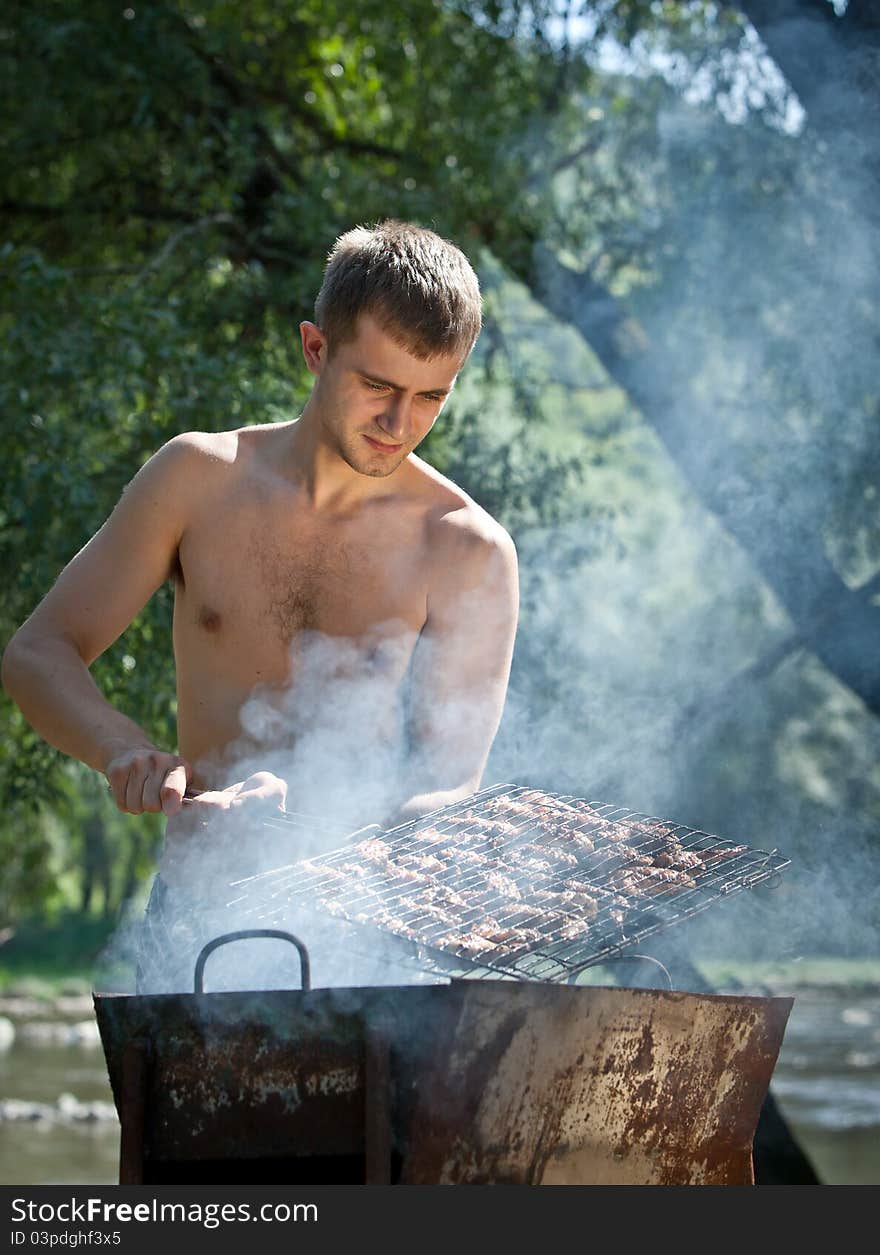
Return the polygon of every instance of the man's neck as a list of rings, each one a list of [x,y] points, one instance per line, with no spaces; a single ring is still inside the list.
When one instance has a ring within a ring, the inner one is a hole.
[[[289,426],[285,441],[284,464],[300,484],[311,506],[319,511],[341,507],[349,508],[378,497],[386,496],[396,488],[407,473],[406,461],[387,477],[373,477],[354,470],[341,455],[322,421],[319,403],[313,393],[298,419]]]

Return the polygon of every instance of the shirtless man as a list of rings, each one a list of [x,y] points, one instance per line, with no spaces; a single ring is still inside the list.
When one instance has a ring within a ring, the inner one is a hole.
[[[289,791],[294,811],[336,814],[354,827],[369,820],[400,822],[467,795],[478,787],[504,704],[517,618],[516,552],[506,532],[466,494],[413,453],[440,413],[480,331],[478,281],[462,252],[430,231],[393,221],[342,235],[330,254],[313,321],[300,324],[303,355],[316,383],[298,420],[217,433],[188,432],[169,440],[135,475],[109,519],[72,561],[4,651],[2,677],[7,692],[46,741],[105,774],[117,806],[126,813],[163,812],[170,819],[160,870],[166,882],[184,888],[200,865],[189,858],[198,834],[208,841],[217,811],[284,805]],[[140,727],[105,701],[87,670],[168,578],[175,580],[174,647],[177,677],[179,754],[153,744]]]

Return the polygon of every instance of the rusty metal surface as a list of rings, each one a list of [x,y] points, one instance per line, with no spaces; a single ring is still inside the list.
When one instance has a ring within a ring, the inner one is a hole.
[[[474,982],[449,1056],[424,1082],[425,1101],[412,1120],[412,1145],[404,1167],[404,1181],[582,1184],[751,1184],[751,1147],[760,1108],[767,1090],[791,1005],[790,999],[733,998],[646,990],[521,987],[530,996],[510,999],[506,987]]]
[[[751,1179],[751,1143],[792,1001],[518,982],[459,981],[447,986],[338,989],[229,994],[96,997],[95,1004],[117,1106],[122,1096],[122,1058],[127,1041],[148,1040],[152,1050],[144,1135],[145,1153],[150,1162],[366,1154],[384,1160],[388,1139],[375,1104],[387,1090],[389,1132],[406,1183],[748,1183]]]
[[[361,1020],[335,1003],[311,994],[219,994],[95,998],[96,1008],[117,1109],[124,1094],[121,1065],[125,1042],[135,1036],[149,1040],[153,1048],[153,1065],[149,1074],[145,1150],[148,1159],[162,1161],[263,1158],[288,1154],[341,1155],[363,1151],[363,1033]]]

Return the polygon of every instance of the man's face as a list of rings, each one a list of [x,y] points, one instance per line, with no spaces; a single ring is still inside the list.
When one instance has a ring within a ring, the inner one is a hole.
[[[395,342],[371,315],[362,315],[358,322],[356,338],[339,346],[328,359],[326,342],[310,357],[306,342],[309,335],[319,334],[312,324],[302,324],[308,368],[318,377],[314,396],[324,433],[347,464],[361,474],[380,478],[391,474],[428,434],[453,386],[462,362],[459,355],[438,357],[428,362],[419,359]]]

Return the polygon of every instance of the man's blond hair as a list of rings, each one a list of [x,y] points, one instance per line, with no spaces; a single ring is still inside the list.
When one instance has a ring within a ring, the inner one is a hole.
[[[328,352],[355,337],[358,318],[366,312],[373,316],[388,334],[415,356],[423,359],[458,354],[463,362],[471,352],[481,329],[481,298],[478,279],[467,258],[457,246],[428,229],[389,218],[372,227],[359,226],[338,237],[330,252],[321,289],[315,302],[315,321],[328,338]]]

